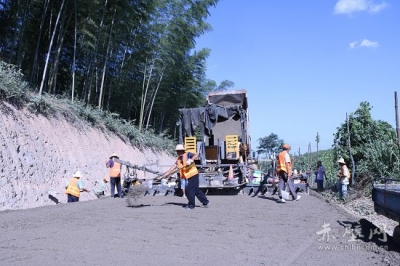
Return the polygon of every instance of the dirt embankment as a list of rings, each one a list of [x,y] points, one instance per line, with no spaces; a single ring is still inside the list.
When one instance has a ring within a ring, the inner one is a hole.
[[[77,169],[82,172],[84,185],[93,192],[81,194],[81,202],[97,198],[93,191],[95,181],[102,178],[108,174],[108,170],[105,166],[105,160],[114,152],[118,154],[121,160],[129,161],[133,164],[141,165],[158,162],[158,166],[147,167],[156,171],[165,171],[168,165],[172,164],[174,158],[168,154],[153,151],[149,149],[140,150],[131,146],[129,142],[111,132],[91,127],[88,123],[76,120],[72,122],[58,114],[49,117],[33,114],[25,109],[20,110],[9,104],[2,102],[0,106],[0,165],[0,211],[10,209],[23,209],[55,204],[54,199],[65,202],[66,198],[64,191],[65,183]],[[138,171],[138,176],[143,176],[143,172]],[[49,198],[49,193],[54,196],[53,200]],[[147,173],[149,177],[155,176]]]

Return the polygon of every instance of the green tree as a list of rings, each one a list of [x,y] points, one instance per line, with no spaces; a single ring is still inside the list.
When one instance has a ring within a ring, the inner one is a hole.
[[[278,135],[274,133],[271,133],[269,136],[263,137],[259,139],[258,138],[259,145],[257,148],[257,153],[266,153],[267,155],[271,155],[274,153],[276,154],[281,150],[282,144],[285,142],[281,139],[279,139]]]
[[[357,110],[349,115],[349,120],[350,138],[355,167],[355,174],[357,182],[365,177],[369,177],[377,175],[389,175],[398,174],[399,162],[399,153],[396,142],[396,132],[390,124],[384,121],[378,120],[373,120],[370,112],[372,107],[369,103],[364,101],[360,105]],[[348,135],[346,122],[338,128],[334,138],[334,147],[335,161],[340,157],[344,158],[348,165],[352,166],[350,163],[350,159],[348,147]]]
[[[234,82],[227,80],[225,80],[221,82],[216,89],[216,91],[224,91],[235,86]]]
[[[210,53],[210,49],[195,50],[195,40],[212,28],[206,20],[209,15],[209,9],[217,4],[219,0],[198,0],[194,1],[170,0],[96,0],[92,1],[38,0],[1,0],[0,5],[0,55],[6,62],[17,66],[39,92],[55,95],[68,95],[71,101],[83,101],[88,109],[95,106],[99,109],[106,110],[140,126],[144,129],[158,129],[160,133],[167,129],[171,134],[174,130],[179,107],[198,107],[205,103],[205,97],[209,91],[224,90],[235,85],[230,81],[224,81],[218,85],[206,77],[206,61]]]

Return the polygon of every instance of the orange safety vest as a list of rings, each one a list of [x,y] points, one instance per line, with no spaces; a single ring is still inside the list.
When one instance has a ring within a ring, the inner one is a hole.
[[[79,180],[79,179],[72,177],[69,181],[67,188],[65,192],[65,194],[69,194],[75,196],[79,198],[80,196],[80,189],[77,184]]]
[[[287,172],[285,173],[288,173],[288,169],[286,167],[285,155],[287,154],[287,150],[286,152],[285,150],[280,153],[279,152],[278,158],[277,167],[277,171],[278,175],[281,171]]]
[[[176,159],[176,163],[178,168],[179,168],[180,173],[180,177],[187,179],[191,178],[192,177],[197,174],[198,174],[198,170],[195,164],[196,163],[193,163],[189,165],[187,165],[187,154],[186,151],[183,155],[182,153],[183,163],[180,156]]]
[[[121,164],[114,161],[113,167],[110,168],[109,174],[111,178],[116,178],[121,176]]]

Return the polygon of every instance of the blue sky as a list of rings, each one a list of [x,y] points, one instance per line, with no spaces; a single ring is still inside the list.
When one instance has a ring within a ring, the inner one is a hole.
[[[318,131],[320,137],[319,150],[330,149],[333,143],[333,135],[346,118],[346,113],[354,112],[362,101],[368,101],[373,107],[371,112],[373,119],[387,121],[395,127],[395,109],[394,92],[398,90],[400,96],[400,1],[396,0],[259,0],[220,0],[219,4],[210,10],[211,15],[207,20],[214,29],[197,39],[197,49],[206,47],[211,49],[211,54],[207,61],[207,76],[218,83],[224,80],[229,80],[235,83],[234,89],[247,89],[249,100],[250,133],[253,151],[258,145],[258,139],[274,133],[286,142],[292,145],[292,153],[306,153],[310,142],[312,151],[316,151],[316,136]]]

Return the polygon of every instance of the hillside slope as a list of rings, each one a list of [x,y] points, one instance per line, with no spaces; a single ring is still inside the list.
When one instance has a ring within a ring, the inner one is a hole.
[[[113,133],[90,126],[87,122],[68,119],[58,113],[48,117],[31,113],[26,109],[20,109],[1,101],[0,106],[0,167],[0,210],[14,209],[23,209],[56,204],[49,197],[49,192],[57,198],[61,203],[66,201],[64,190],[65,183],[77,169],[83,173],[82,179],[86,187],[93,191],[95,180],[100,179],[108,174],[108,170],[105,166],[105,162],[113,152],[117,153],[121,159],[139,165],[158,162],[159,166],[149,166],[148,168],[157,171],[165,171],[173,162],[174,158],[170,154],[157,152],[148,149],[140,150],[130,145],[129,141]],[[81,201],[96,199],[94,192],[81,194]],[[144,172],[138,171],[139,178]],[[147,173],[148,177],[153,177],[154,175]],[[125,166],[122,171],[125,173]]]

